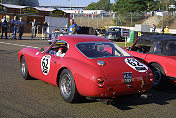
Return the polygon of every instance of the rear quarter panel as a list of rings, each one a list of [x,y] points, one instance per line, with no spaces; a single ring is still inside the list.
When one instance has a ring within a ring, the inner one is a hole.
[[[89,63],[90,60],[88,58],[86,61],[82,61],[78,59],[74,58],[68,58],[70,57],[62,59],[61,64],[61,68],[57,68],[59,69],[63,68],[67,68],[72,72],[75,82],[77,89],[80,94],[84,96],[92,96],[96,95],[99,88],[98,87],[98,81],[97,81],[99,77],[106,79],[105,75],[101,69]],[[52,77],[57,78],[57,71],[56,71],[54,76]]]

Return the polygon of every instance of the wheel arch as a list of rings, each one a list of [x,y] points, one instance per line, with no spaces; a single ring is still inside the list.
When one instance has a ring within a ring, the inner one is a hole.
[[[64,69],[68,69],[69,70],[67,67],[64,67],[60,68],[57,74],[57,85],[59,88],[59,84],[60,76],[61,74]]]
[[[166,75],[165,71],[161,65],[159,63],[155,62],[151,62],[149,63],[148,64],[149,69],[150,68],[154,67],[160,69],[161,73],[164,75]]]
[[[20,64],[23,56],[26,57],[23,55],[24,54],[20,55],[20,59],[19,62],[20,60]]]

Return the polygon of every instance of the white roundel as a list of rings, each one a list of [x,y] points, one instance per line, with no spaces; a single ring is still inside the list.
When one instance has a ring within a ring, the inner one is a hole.
[[[41,69],[44,75],[47,75],[49,73],[50,69],[50,64],[51,56],[50,55],[46,55],[42,57],[41,62]]]
[[[139,72],[146,72],[148,69],[148,67],[144,64],[133,58],[126,58],[125,61],[129,66]]]

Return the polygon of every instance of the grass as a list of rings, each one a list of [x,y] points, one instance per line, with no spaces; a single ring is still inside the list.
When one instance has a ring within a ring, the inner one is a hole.
[[[125,47],[125,42],[113,42],[115,43],[121,47]],[[131,43],[127,42],[126,45],[126,47],[131,47],[133,43]]]

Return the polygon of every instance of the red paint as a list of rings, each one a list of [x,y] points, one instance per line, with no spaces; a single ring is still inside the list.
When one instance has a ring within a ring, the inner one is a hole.
[[[46,48],[43,54],[39,49],[29,48],[24,48],[18,53],[19,61],[22,55],[24,55],[27,63],[28,71],[29,69],[29,74],[33,77],[54,85],[57,86],[57,82],[59,78],[58,72],[63,68],[68,68],[72,72],[76,85],[77,89],[80,94],[84,96],[99,97],[111,97],[125,95],[135,94],[139,93],[143,93],[152,88],[153,82],[150,81],[149,72],[150,74],[150,68],[145,72],[139,72],[135,70],[126,64],[124,60],[126,58],[134,58],[132,57],[112,57],[106,58],[90,59],[84,56],[75,46],[78,42],[90,42],[94,41],[107,42],[111,42],[111,41],[101,37],[93,36],[80,35],[66,36],[67,35],[57,38],[65,41],[69,44],[69,48],[66,53],[64,57],[59,57],[47,53],[52,46],[52,45],[48,48]],[[50,55],[51,57],[50,66],[50,70],[48,75],[44,75],[41,69],[41,58],[46,55]],[[132,83],[124,84],[124,77],[123,72],[132,72]],[[104,81],[101,89],[98,85],[98,78],[102,77]],[[104,61],[106,64],[103,66],[98,65],[97,62],[99,60]],[[126,86],[131,84],[131,87]]]

